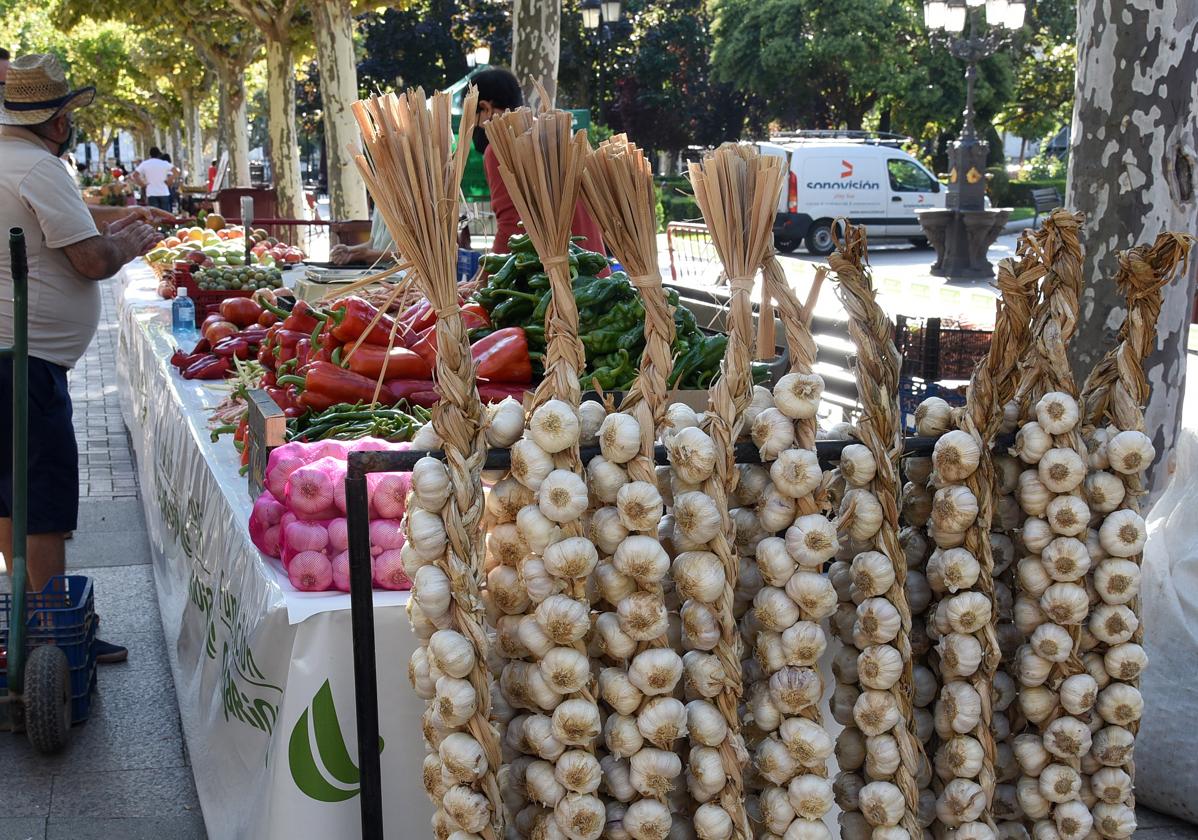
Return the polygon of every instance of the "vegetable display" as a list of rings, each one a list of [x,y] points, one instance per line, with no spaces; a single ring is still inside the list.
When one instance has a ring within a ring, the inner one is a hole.
[[[627,390],[636,378],[638,362],[644,352],[646,312],[641,298],[626,272],[618,271],[599,277],[610,266],[606,258],[571,244],[569,258],[572,287],[579,315],[579,335],[586,352],[586,370],[581,377],[581,387],[589,391],[596,382],[605,390]],[[525,328],[534,361],[534,375],[539,375],[546,344],[542,322],[552,297],[547,274],[526,233],[509,239],[510,255],[485,255],[481,265],[490,275],[475,297],[488,314],[493,328],[521,326]],[[727,348],[727,335],[704,335],[691,311],[680,304],[676,290],[665,291],[673,315],[675,335],[672,345],[674,363],[667,384],[682,390],[704,390],[713,383]],[[766,374],[763,366],[754,365],[754,379],[761,382]],[[475,338],[486,334],[486,328],[474,331]]]

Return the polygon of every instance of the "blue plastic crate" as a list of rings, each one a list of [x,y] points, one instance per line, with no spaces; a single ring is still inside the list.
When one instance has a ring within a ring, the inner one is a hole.
[[[79,574],[53,577],[41,592],[26,594],[26,643],[28,648],[49,644],[57,645],[66,656],[70,672],[72,703],[72,722],[77,723],[86,720],[90,713],[91,696],[96,684],[96,665],[94,647],[96,628],[93,587],[90,578]],[[12,595],[0,593],[0,647],[7,649],[12,606]],[[0,667],[0,688],[7,688],[7,669]]]
[[[457,262],[457,276],[459,282],[464,282],[472,280],[478,271],[482,254],[481,252],[459,248]]]
[[[899,386],[899,398],[904,427],[909,432],[913,432],[915,427],[914,414],[921,401],[931,397],[939,397],[951,405],[958,406],[964,405],[966,399],[964,386],[957,388],[944,386],[934,382],[926,382],[917,378],[901,378]]]

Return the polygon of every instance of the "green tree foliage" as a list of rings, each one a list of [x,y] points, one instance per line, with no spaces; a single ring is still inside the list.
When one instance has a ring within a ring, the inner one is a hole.
[[[458,5],[450,0],[422,0],[400,8],[388,8],[380,14],[369,14],[363,17],[361,27],[364,56],[359,63],[359,86],[364,94],[421,86],[428,90],[442,88],[455,82],[469,71],[465,52],[472,47],[454,35],[454,19],[459,12]]]

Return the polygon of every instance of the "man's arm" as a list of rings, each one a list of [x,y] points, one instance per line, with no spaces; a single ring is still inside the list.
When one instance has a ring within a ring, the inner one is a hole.
[[[131,214],[109,224],[105,233],[65,246],[63,250],[76,271],[88,279],[101,280],[114,275],[129,261],[148,252],[159,239],[159,232]]]
[[[130,216],[141,220],[151,225],[172,224],[176,221],[176,217],[168,211],[146,206],[124,206],[88,205],[88,209],[97,226],[102,228],[111,223]]]

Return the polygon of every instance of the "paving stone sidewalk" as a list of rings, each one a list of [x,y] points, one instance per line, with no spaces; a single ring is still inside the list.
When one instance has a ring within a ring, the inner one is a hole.
[[[0,840],[202,840],[206,837],[180,723],[173,680],[159,615],[132,452],[122,418],[117,392],[116,344],[118,329],[113,282],[103,283],[103,317],[96,339],[72,373],[70,383],[80,462],[81,500],[78,528],[67,546],[67,570],[92,577],[102,636],[130,647],[129,662],[101,667],[89,721],[73,728],[70,742],[60,755],[44,757],[33,752],[24,736],[0,733]]]

